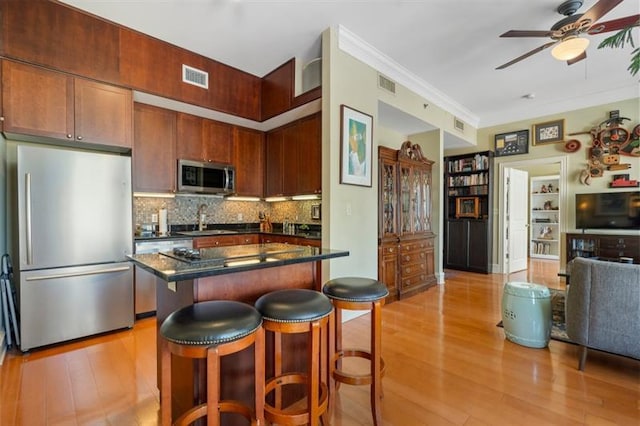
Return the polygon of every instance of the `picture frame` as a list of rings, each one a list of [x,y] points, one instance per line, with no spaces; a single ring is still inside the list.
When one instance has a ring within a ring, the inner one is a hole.
[[[466,217],[473,218],[477,218],[480,216],[479,205],[479,197],[457,197],[456,200],[456,210],[455,217],[458,218]]]
[[[533,145],[542,145],[552,143],[564,142],[564,119],[561,119],[535,124],[533,126]]]
[[[522,130],[504,133],[496,134],[494,138],[494,152],[496,157],[512,155],[524,154],[528,153],[529,141],[529,131],[528,129]]]
[[[345,105],[341,105],[341,130],[340,183],[345,184],[363,186],[368,187],[372,187],[372,149],[373,117],[370,115],[349,107]]]

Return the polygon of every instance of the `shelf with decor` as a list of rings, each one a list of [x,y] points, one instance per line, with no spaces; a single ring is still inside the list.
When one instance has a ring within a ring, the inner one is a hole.
[[[445,202],[444,207],[445,229],[445,256],[444,263],[447,268],[489,273],[492,252],[491,243],[491,217],[489,213],[492,205],[491,191],[493,174],[492,167],[493,152],[488,151],[446,157],[444,165],[445,176],[444,183]]]
[[[551,175],[547,176],[534,176],[530,178],[530,251],[529,255],[533,258],[559,259],[560,251],[560,218],[559,175]]]

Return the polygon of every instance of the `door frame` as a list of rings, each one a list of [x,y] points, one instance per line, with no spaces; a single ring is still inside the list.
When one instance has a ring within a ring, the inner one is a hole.
[[[505,217],[503,213],[499,213],[505,211],[505,169],[524,167],[554,163],[560,163],[559,180],[560,189],[559,194],[559,203],[563,207],[560,212],[560,222],[559,233],[561,237],[566,232],[567,205],[568,165],[568,155],[550,157],[499,163],[498,195],[499,207],[498,214],[499,218],[498,235],[498,263],[497,268],[500,273],[506,273],[505,250]],[[559,250],[560,252],[560,261],[562,262],[564,258],[564,241],[560,238]]]

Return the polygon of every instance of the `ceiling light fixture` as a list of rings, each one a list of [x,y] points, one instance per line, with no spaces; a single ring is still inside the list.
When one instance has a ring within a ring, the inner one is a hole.
[[[589,40],[585,38],[581,38],[576,36],[568,37],[563,40],[563,41],[553,48],[551,53],[554,58],[558,60],[564,61],[571,60],[581,55],[587,48],[589,44]]]

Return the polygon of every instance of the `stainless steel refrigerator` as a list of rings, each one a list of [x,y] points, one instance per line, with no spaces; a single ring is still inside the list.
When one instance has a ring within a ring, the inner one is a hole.
[[[17,287],[22,351],[121,328],[132,327],[134,322],[133,291],[133,268],[124,255],[132,253],[132,213],[131,158],[123,155],[30,145],[18,145],[16,156],[15,194],[16,200],[12,232],[13,260]]]

